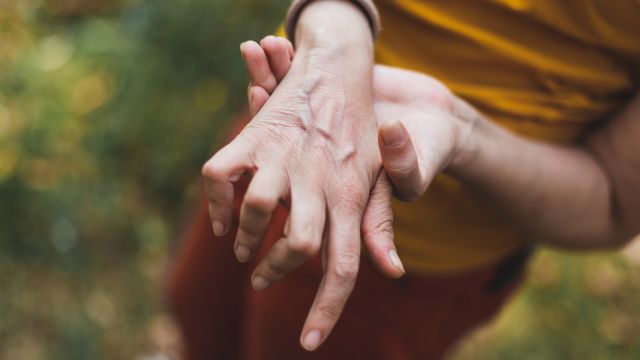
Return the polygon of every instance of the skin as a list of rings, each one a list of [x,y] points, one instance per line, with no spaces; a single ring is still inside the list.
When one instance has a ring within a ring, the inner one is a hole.
[[[212,158],[202,170],[207,182],[214,233],[222,235],[229,227],[233,181],[243,174],[254,174],[241,213],[237,244],[248,246],[249,251],[236,247],[238,258],[245,262],[255,252],[273,209],[280,201],[291,203],[291,214],[284,239],[278,242],[254,272],[253,286],[262,289],[280,278],[313,255],[325,244],[326,262],[325,275],[302,332],[301,343],[306,350],[314,350],[323,342],[337,320],[355,281],[359,259],[359,234],[363,236],[378,266],[393,265],[392,256],[381,256],[391,240],[389,193],[378,189],[388,175],[394,186],[394,193],[402,199],[413,200],[423,194],[435,174],[444,171],[461,180],[484,196],[529,237],[555,245],[582,249],[620,246],[640,232],[640,195],[637,185],[640,180],[640,101],[636,99],[603,127],[589,135],[583,143],[567,146],[543,143],[515,135],[493,124],[465,102],[452,95],[442,84],[427,76],[393,68],[377,67],[372,81],[371,40],[367,38],[369,29],[361,14],[346,2],[320,1],[307,6],[300,19],[296,35],[298,50],[288,73],[284,70],[291,59],[290,47],[281,46],[282,54],[269,54],[269,42],[262,44],[270,73],[252,67],[251,50],[243,49],[250,73],[266,75],[253,77],[249,93],[255,118],[239,138]],[[383,224],[377,245],[368,245],[367,234],[377,228],[372,224]],[[306,98],[297,97],[295,89],[308,89]],[[376,116],[387,121],[376,126],[373,113],[374,103]],[[311,114],[311,120],[300,126],[304,114]],[[375,221],[368,222],[368,213],[374,214]],[[374,151],[377,133],[378,151]]]
[[[203,167],[213,231],[217,236],[224,235],[231,226],[234,182],[242,176],[252,176],[241,207],[235,250],[238,261],[248,262],[257,251],[274,209],[281,201],[291,205],[284,238],[277,241],[255,270],[252,280],[253,287],[262,290],[317,254],[322,249],[325,267],[324,275],[302,330],[301,343],[306,350],[314,350],[324,341],[335,324],[354,286],[359,266],[362,235],[376,234],[378,247],[373,248],[374,257],[383,258],[382,266],[400,275],[404,272],[398,262],[394,261],[390,223],[361,232],[362,221],[390,212],[388,204],[374,208],[378,203],[370,200],[370,196],[385,191],[380,154],[376,151],[377,125],[374,115],[372,89],[373,46],[368,20],[358,7],[349,1],[326,0],[309,3],[298,19],[296,31],[297,52],[289,71],[252,121],[234,140],[215,154]],[[276,57],[272,59],[273,78],[277,79],[283,76]],[[255,85],[266,86],[273,83],[272,78],[256,78]]]
[[[575,249],[598,249],[622,246],[640,233],[640,115],[640,96],[635,98],[607,123],[588,135],[582,143],[564,146],[544,143],[521,137],[494,125],[468,104],[457,98],[435,79],[414,72],[377,65],[374,70],[374,96],[376,113],[379,119],[400,118],[405,137],[393,148],[380,141],[380,150],[385,169],[402,199],[414,199],[424,193],[435,173],[445,171],[462,180],[498,206],[507,217],[526,234],[550,245]],[[380,123],[381,134],[388,128],[388,124]],[[253,109],[260,109],[260,103],[254,100]],[[256,64],[247,63],[249,69]],[[270,49],[263,48],[266,55]]]
[[[562,146],[535,141],[511,133],[493,124],[465,102],[457,98],[435,79],[422,74],[390,67],[376,66],[374,70],[374,106],[378,119],[400,119],[379,123],[379,148],[385,170],[394,185],[396,196],[410,201],[422,196],[436,172],[445,171],[475,189],[531,238],[555,246],[577,249],[608,248],[624,245],[640,233],[640,112],[640,96],[634,99],[616,115],[578,144]],[[253,51],[263,54],[246,63],[251,79],[257,67],[266,66],[267,59],[275,58],[278,48],[254,45],[242,47],[242,52]],[[258,113],[276,86],[265,89],[262,97],[249,97],[252,113]],[[269,41],[280,42],[283,49],[288,47],[286,39],[271,37]]]
[[[392,187],[385,173],[381,173],[371,195],[363,216],[362,227],[361,231],[365,249],[372,260],[373,264],[385,275],[391,278],[401,277],[405,271],[401,261],[396,251],[393,241],[393,215],[391,211],[391,199]],[[250,76],[250,83],[248,87],[249,110],[250,116],[254,117],[267,101],[290,67],[294,52],[292,44],[286,39],[273,36],[267,36],[258,43],[250,41],[241,44],[240,49]],[[279,69],[283,69],[284,73],[278,74],[276,70],[272,70],[272,66]],[[252,278],[260,275],[260,269],[256,269]],[[279,279],[273,279],[274,283]]]

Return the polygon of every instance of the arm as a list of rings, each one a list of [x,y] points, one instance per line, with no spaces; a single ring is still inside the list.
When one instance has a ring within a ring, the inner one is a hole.
[[[628,241],[640,232],[640,96],[602,127],[592,132],[583,144],[564,146],[532,140],[510,132],[489,121],[468,104],[454,96],[438,81],[425,75],[386,67],[376,67],[374,83],[377,115],[379,119],[398,119],[380,125],[380,149],[385,170],[394,184],[396,193],[406,200],[412,200],[423,194],[435,174],[444,171],[464,182],[493,204],[516,226],[531,238],[557,246],[576,248],[597,248],[618,246]]]
[[[533,238],[553,245],[576,248],[607,247],[623,244],[640,232],[640,95],[603,127],[592,132],[582,145],[560,146],[527,139],[507,131],[492,123],[463,101],[458,99],[436,80],[422,74],[383,66],[376,66],[374,80],[375,106],[378,119],[383,121],[380,126],[380,148],[385,169],[395,186],[396,195],[405,200],[413,200],[422,195],[434,174],[443,169],[473,187],[501,210],[510,220]]]
[[[601,128],[591,132],[583,144],[564,146],[540,142],[514,134],[490,122],[468,104],[454,96],[438,81],[425,75],[392,68],[379,66],[375,72],[374,83],[376,115],[382,120],[379,143],[384,167],[395,187],[396,195],[406,200],[412,200],[423,194],[436,173],[444,171],[466,183],[493,204],[516,226],[531,238],[557,246],[576,248],[597,248],[620,246],[640,233],[640,95]]]
[[[533,238],[553,245],[575,248],[584,248],[617,246],[625,243],[640,232],[640,96],[626,108],[601,128],[592,133],[583,146],[559,146],[528,140],[508,132],[485,120],[476,112],[464,105],[469,115],[477,118],[476,124],[465,142],[459,157],[451,166],[450,172],[475,188],[498,206],[516,224]]]

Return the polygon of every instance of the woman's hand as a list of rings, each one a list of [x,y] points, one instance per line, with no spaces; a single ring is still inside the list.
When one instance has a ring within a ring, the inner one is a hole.
[[[413,201],[424,194],[435,175],[442,171],[455,171],[465,160],[469,135],[480,116],[472,107],[456,97],[441,83],[432,77],[416,72],[376,64],[374,71],[374,107],[379,123],[379,147],[384,168],[393,184],[396,197],[404,201]]]
[[[234,182],[243,175],[252,175],[241,210],[235,248],[236,255],[240,261],[248,261],[254,256],[276,206],[282,201],[291,205],[284,237],[276,243],[254,271],[252,282],[255,289],[264,289],[313,256],[324,246],[325,274],[303,329],[301,341],[306,350],[314,350],[324,341],[338,318],[355,283],[360,259],[360,228],[372,188],[378,180],[382,165],[379,153],[375,150],[377,126],[373,110],[371,77],[372,73],[372,40],[368,21],[355,4],[342,1],[321,1],[308,4],[299,19],[297,29],[298,51],[286,77],[274,66],[275,79],[280,82],[277,89],[247,127],[230,143],[213,156],[203,167],[214,233],[221,236],[230,229]]]
[[[504,217],[526,234],[537,240],[551,245],[582,249],[615,247],[626,243],[640,232],[640,193],[637,186],[640,176],[639,146],[640,132],[640,97],[637,96],[602,126],[587,134],[584,142],[576,144],[553,144],[521,137],[494,124],[470,106],[450,94],[440,83],[424,75],[397,69],[376,66],[374,73],[375,106],[378,119],[400,119],[380,126],[380,149],[385,170],[394,184],[396,193],[402,198],[410,200],[422,194],[436,172],[442,169],[471,186],[489,200]],[[398,146],[388,146],[396,138]]]
[[[420,73],[376,64],[374,68],[374,107],[378,124],[378,139],[381,156],[385,171],[393,183],[396,197],[405,201],[413,201],[424,193],[435,174],[449,168],[453,168],[462,161],[462,147],[466,144],[466,139],[479,115],[476,111],[452,94],[443,84],[431,77]],[[280,72],[286,74],[289,62],[275,59],[283,59],[294,56],[289,40],[268,36],[259,44],[252,42],[244,43],[241,48],[251,80],[248,93],[250,113],[254,115],[258,113],[278,84],[272,68],[278,68]],[[257,85],[260,78],[270,78],[269,86]],[[363,230],[373,224],[363,223]]]

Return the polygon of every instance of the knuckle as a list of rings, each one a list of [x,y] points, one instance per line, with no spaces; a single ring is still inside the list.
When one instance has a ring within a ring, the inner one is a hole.
[[[225,200],[227,199],[220,198],[220,197],[210,193],[207,194],[210,205],[210,210],[211,214],[217,213],[222,211],[227,212],[233,211],[230,209],[233,209],[233,205],[226,201]]]
[[[320,245],[320,241],[316,241],[310,237],[305,237],[293,236],[289,238],[288,247],[291,252],[298,256],[308,258],[313,256],[319,251]]]
[[[348,213],[358,212],[363,209],[367,201],[368,193],[363,192],[359,186],[352,185],[350,186],[346,186],[340,195],[337,201],[338,207]]]
[[[269,278],[273,280],[279,279],[281,278],[288,272],[286,268],[276,263],[270,262],[266,262],[261,272],[263,274],[268,278]]]
[[[266,192],[250,191],[245,194],[244,201],[249,210],[259,213],[263,213],[271,210],[278,202],[278,198]]]
[[[341,311],[341,309],[336,305],[328,303],[322,303],[324,304],[319,304],[316,309],[317,312],[320,317],[324,319],[332,319],[330,320],[338,319],[340,315]]]
[[[398,159],[385,163],[385,168],[392,176],[397,177],[399,176],[404,177],[408,177],[414,174],[417,164],[413,160],[413,158],[403,158]]]
[[[426,84],[423,93],[428,102],[440,108],[449,110],[453,109],[455,100],[455,96],[451,92],[446,85],[434,78],[428,76],[423,84]]]
[[[225,169],[218,163],[212,158],[206,162],[203,166],[201,170],[201,174],[206,178],[208,178],[214,181],[220,181],[224,178],[225,174]]]
[[[428,101],[437,107],[442,109],[451,110],[454,108],[454,98],[452,94],[445,88],[438,88],[429,92],[427,95]]]
[[[393,218],[387,219],[379,219],[375,221],[373,226],[369,228],[362,228],[364,238],[365,237],[376,236],[383,235],[392,237],[394,235],[393,224]]]
[[[343,282],[353,282],[357,276],[358,271],[359,267],[359,260],[356,256],[352,255],[342,255],[336,260],[333,272],[337,279]]]
[[[238,227],[238,243],[248,246],[255,244],[257,242],[259,242],[262,237],[263,233],[251,223],[247,221],[242,217]]]
[[[270,73],[262,74],[257,74],[257,76],[255,80],[256,85],[265,89],[265,90],[275,88],[277,85],[277,81],[275,78],[273,73],[269,72]]]

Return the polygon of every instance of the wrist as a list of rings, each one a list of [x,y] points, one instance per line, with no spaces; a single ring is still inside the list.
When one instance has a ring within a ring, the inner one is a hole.
[[[367,17],[357,5],[350,1],[338,0],[327,0],[323,1],[313,1],[306,5],[297,23],[296,32],[296,53],[290,71],[294,78],[301,80],[304,88],[315,91],[321,89],[333,88],[333,95],[344,94],[346,108],[362,108],[363,104],[372,113],[373,42]]]
[[[370,32],[374,40],[377,36],[381,27],[379,15],[373,0],[340,0],[343,1],[347,1],[353,5],[357,5],[359,9],[365,16],[370,27]],[[287,15],[285,30],[288,37],[295,44],[297,44],[296,39],[296,31],[295,31],[300,15],[308,4],[321,0],[293,0],[288,12]]]
[[[334,114],[313,120],[315,126],[334,136],[339,136],[345,140],[356,137],[366,124],[370,124],[374,132],[376,123],[373,114],[372,86],[373,68],[373,44],[370,27],[367,17],[358,6],[349,1],[324,0],[312,2],[305,6],[298,20],[296,28],[296,53],[287,79],[293,82],[308,103],[311,113],[318,114]]]
[[[297,47],[296,54],[292,66],[292,70],[300,73],[306,78],[322,78],[326,81],[339,80],[347,92],[358,98],[361,93],[371,97],[372,89],[373,65],[373,43],[367,19],[363,13],[356,5],[349,1],[337,0],[327,0],[325,1],[313,1],[306,6],[301,15],[296,28]]]
[[[489,122],[478,112],[462,100],[455,99],[454,107],[456,108],[455,114],[456,130],[455,143],[451,160],[447,167],[446,171],[455,177],[466,178],[471,177],[474,170],[487,156],[491,151],[491,146],[495,140],[494,126]]]
[[[325,0],[323,1],[313,1],[306,5],[300,15],[296,25],[295,32],[296,48],[321,46],[352,47],[372,50],[373,40],[367,15],[357,5],[350,1],[338,0]]]

